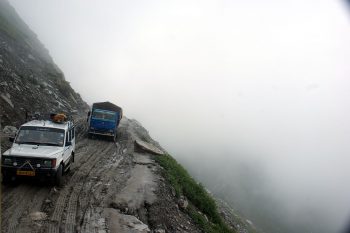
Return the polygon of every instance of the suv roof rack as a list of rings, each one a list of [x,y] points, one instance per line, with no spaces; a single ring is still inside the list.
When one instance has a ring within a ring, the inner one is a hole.
[[[50,120],[55,123],[63,123],[67,122],[68,118],[67,117],[64,113],[51,113],[50,116]]]
[[[26,123],[27,121],[36,120],[47,120],[51,121],[55,123],[65,123],[69,121],[72,121],[73,123],[73,118],[71,117],[66,117],[68,116],[64,113],[57,113],[41,114],[40,112],[36,112],[32,113],[26,111],[25,116]]]

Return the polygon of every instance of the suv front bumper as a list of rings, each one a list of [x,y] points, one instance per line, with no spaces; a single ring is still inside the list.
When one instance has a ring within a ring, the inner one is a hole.
[[[17,177],[32,177],[42,179],[48,178],[46,179],[54,178],[56,174],[57,170],[53,168],[40,168],[28,169],[26,168],[20,169],[16,167],[10,166],[1,165],[1,172],[3,176],[8,178]]]

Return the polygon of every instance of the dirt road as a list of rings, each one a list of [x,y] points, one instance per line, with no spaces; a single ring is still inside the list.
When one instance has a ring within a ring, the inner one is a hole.
[[[168,186],[160,174],[161,168],[155,163],[151,154],[135,152],[134,147],[134,140],[153,142],[146,131],[137,122],[124,118],[120,124],[118,138],[116,143],[97,139],[86,139],[83,124],[80,125],[78,132],[75,162],[71,169],[64,177],[64,185],[60,188],[51,186],[46,183],[40,183],[28,180],[21,181],[11,186],[2,186],[2,208],[1,212],[2,222],[1,232],[48,232],[52,233],[65,232],[192,232],[199,232],[188,216],[179,210]]]

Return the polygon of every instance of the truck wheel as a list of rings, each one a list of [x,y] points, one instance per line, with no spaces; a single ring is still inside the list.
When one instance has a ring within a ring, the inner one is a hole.
[[[63,172],[63,168],[61,163],[59,167],[57,170],[55,180],[55,184],[60,187],[62,186],[63,182],[63,176],[62,178]]]

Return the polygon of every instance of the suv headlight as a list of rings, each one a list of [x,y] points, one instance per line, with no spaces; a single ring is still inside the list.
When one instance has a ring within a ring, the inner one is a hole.
[[[12,165],[12,161],[13,162],[11,158],[4,158],[3,162],[5,166],[6,165]]]
[[[42,164],[42,167],[48,168],[52,168],[56,166],[56,159],[51,159],[53,160],[44,160]]]

